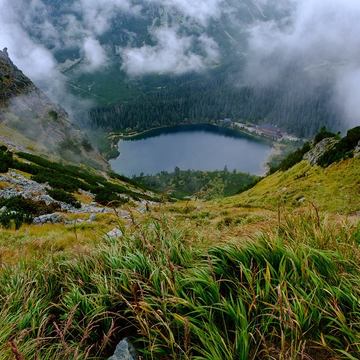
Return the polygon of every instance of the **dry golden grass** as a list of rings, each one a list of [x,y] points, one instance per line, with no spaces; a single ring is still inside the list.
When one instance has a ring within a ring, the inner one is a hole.
[[[119,224],[119,220],[114,214],[98,214],[95,222],[90,223],[86,222],[68,225],[60,224],[28,225],[22,226],[20,230],[12,230],[0,229],[0,260],[2,264],[16,264],[20,261],[38,260],[64,252],[72,254],[86,253],[95,248],[102,240],[105,234]],[[67,215],[66,218],[72,220],[88,219],[89,215],[82,216],[76,215]]]
[[[336,241],[337,233],[349,228],[349,234],[355,231],[360,222],[360,213],[349,214],[337,212],[322,211],[313,203],[306,202],[295,208],[290,204],[267,209],[252,206],[238,201],[239,196],[229,198],[211,202],[191,201],[186,201],[155,207],[152,212],[158,216],[167,214],[175,226],[186,229],[190,236],[196,234],[195,238],[206,248],[220,243],[235,242],[244,242],[257,239],[264,234],[277,235],[279,230],[287,226],[290,218],[299,222],[298,227],[294,226],[294,231],[297,229],[303,233],[311,233],[310,236],[315,236],[314,232],[328,233],[330,239],[324,239],[324,247],[332,247],[340,249],[342,253],[355,251],[359,256],[359,249],[349,249],[346,243],[338,245]],[[302,229],[300,223],[316,224],[321,222],[323,228]],[[328,227],[328,232],[323,231],[324,226]],[[299,236],[292,233],[293,238]]]
[[[28,173],[18,170],[11,170],[14,172],[28,179],[31,179],[32,175]]]
[[[360,158],[354,158],[334,164],[324,169],[318,166],[311,166],[305,161],[303,161],[292,168],[285,172],[279,172],[267,177],[253,188],[242,194],[219,201],[222,205],[232,205],[236,203],[240,206],[254,206],[276,210],[279,204],[285,204],[289,207],[296,208],[303,206],[304,202],[308,204],[313,203],[322,211],[346,214],[351,214],[360,211]]]
[[[84,192],[78,192],[80,193],[75,193],[74,196],[78,201],[84,204],[90,204],[94,201],[94,197]]]
[[[1,182],[0,180],[0,190],[4,189],[9,187],[9,184],[6,182]]]
[[[22,144],[23,147],[29,151],[35,151],[41,153],[46,153],[47,149],[34,142],[30,140],[26,137],[24,136],[18,131],[14,129],[9,127],[3,123],[1,124],[0,125],[0,134],[5,138],[11,139],[11,142],[14,143],[18,144]]]

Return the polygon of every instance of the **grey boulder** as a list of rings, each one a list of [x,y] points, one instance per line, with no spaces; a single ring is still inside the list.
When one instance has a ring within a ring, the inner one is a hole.
[[[118,228],[114,228],[114,229],[107,233],[106,236],[109,238],[113,239],[117,239],[123,236],[123,232]]]
[[[55,213],[53,214],[48,214],[37,217],[34,218],[33,221],[34,224],[40,225],[49,223],[54,224],[63,222],[63,218],[59,214],[55,214]]]
[[[135,360],[137,359],[136,352],[134,347],[129,341],[126,337],[117,346],[114,355],[109,358],[108,360]]]

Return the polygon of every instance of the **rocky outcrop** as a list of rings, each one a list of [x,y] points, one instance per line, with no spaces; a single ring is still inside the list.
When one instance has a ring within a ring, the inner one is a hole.
[[[47,205],[57,205],[62,211],[72,213],[89,213],[93,214],[102,213],[109,213],[113,211],[112,209],[102,206],[94,202],[90,204],[82,204],[81,208],[77,208],[69,204],[55,200],[47,194],[47,189],[50,188],[47,184],[38,183],[21,175],[15,171],[10,171],[5,174],[0,174],[0,182],[8,184],[8,186],[0,190],[0,199],[8,199],[19,196],[38,202],[43,202]]]
[[[0,104],[6,104],[12,97],[33,91],[35,88],[32,83],[12,62],[9,56],[6,47],[2,52],[0,49]]]
[[[135,349],[128,339],[123,339],[117,346],[114,355],[109,358],[108,360],[136,360],[137,358]]]
[[[118,228],[114,228],[114,229],[107,233],[106,236],[111,239],[117,239],[123,236],[123,232]]]
[[[332,149],[339,141],[337,139],[333,138],[325,138],[317,144],[308,152],[304,155],[304,160],[308,160],[309,161],[311,165],[316,165],[321,157],[328,151]]]
[[[63,217],[59,214],[53,213],[55,214],[50,214],[42,215],[33,219],[33,223],[37,225],[49,224],[53,224],[62,223],[63,221]]]
[[[360,141],[359,141],[356,148],[355,147],[354,153],[354,157],[360,157]]]

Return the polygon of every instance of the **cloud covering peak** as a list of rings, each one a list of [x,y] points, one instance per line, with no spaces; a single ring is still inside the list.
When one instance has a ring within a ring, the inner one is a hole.
[[[218,47],[214,40],[205,35],[203,35],[197,38],[193,36],[181,36],[177,28],[162,27],[153,31],[153,37],[156,43],[154,46],[146,45],[139,48],[126,48],[122,50],[121,55],[123,59],[123,63],[122,67],[129,75],[136,76],[154,73],[163,74],[173,74],[178,75],[194,71],[201,71],[205,69],[218,61],[220,56]],[[196,54],[193,50],[194,46],[198,47],[200,52]]]
[[[226,1],[224,0],[164,0],[149,0],[152,2],[159,5],[163,6],[167,8],[175,8],[181,13],[199,23],[205,25],[212,19],[216,19],[220,17],[222,12],[226,6]]]
[[[276,20],[268,21],[259,21],[249,27],[248,54],[245,72],[246,83],[252,86],[269,86],[288,77],[289,71],[296,75],[297,79],[301,78],[308,88],[309,94],[313,89],[323,85],[331,86],[334,104],[346,119],[349,125],[355,125],[360,123],[360,84],[360,48],[360,2],[356,0],[289,0],[284,2],[283,6],[291,10],[287,16]],[[266,4],[272,0],[265,0]],[[297,86],[294,82],[293,86]]]
[[[63,54],[71,54],[68,59],[70,64],[76,61],[78,74],[100,71],[117,62],[118,67],[131,76],[140,76],[150,74],[168,74],[181,75],[188,72],[202,72],[229,57],[238,65],[241,85],[264,88],[284,83],[292,87],[302,87],[305,95],[316,96],[317,89],[324,87],[331,93],[333,105],[349,127],[360,122],[360,70],[360,0],[159,0],[78,0],[58,1],[56,6],[50,0],[0,0],[0,47],[8,47],[10,55],[18,66],[38,84],[58,97],[65,94],[65,77],[60,71],[59,62],[66,63]],[[228,39],[232,44],[225,50],[222,39]],[[235,86],[237,80],[231,76]],[[147,17],[149,21],[141,23]]]

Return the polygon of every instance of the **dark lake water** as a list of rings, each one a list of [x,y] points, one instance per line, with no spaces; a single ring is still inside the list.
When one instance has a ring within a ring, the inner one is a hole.
[[[156,130],[146,133],[146,136],[139,136],[135,139],[119,141],[120,156],[110,161],[113,170],[126,176],[145,174],[154,174],[164,171],[172,172],[176,166],[183,170],[191,169],[196,170],[222,170],[226,165],[229,170],[235,170],[260,175],[264,173],[266,161],[271,153],[271,146],[249,136],[243,135],[231,130],[208,125],[181,126],[173,128]]]

